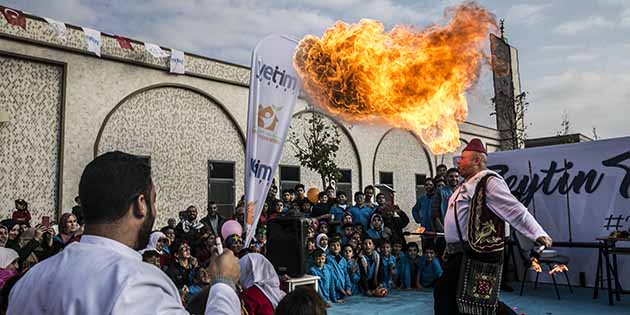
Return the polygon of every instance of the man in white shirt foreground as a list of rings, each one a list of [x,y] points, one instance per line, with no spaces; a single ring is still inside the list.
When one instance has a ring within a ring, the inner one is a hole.
[[[434,310],[436,315],[479,314],[515,314],[509,307],[498,301],[498,294],[502,268],[503,251],[505,246],[505,221],[525,236],[548,247],[552,246],[552,240],[528,211],[510,192],[509,188],[501,176],[486,167],[487,153],[485,147],[479,139],[472,139],[463,151],[458,166],[459,173],[464,177],[464,182],[457,186],[449,200],[444,225],[445,237],[447,244],[447,252],[443,275],[439,280],[434,290]]]
[[[164,272],[152,265],[143,262],[138,250],[146,247],[156,216],[156,192],[151,177],[151,168],[137,157],[117,151],[103,154],[87,165],[80,180],[79,193],[84,213],[85,231],[81,241],[70,244],[60,253],[36,265],[20,279],[10,293],[8,314],[189,314],[182,305],[177,288]],[[239,277],[239,262],[229,250],[211,265],[212,278],[221,282],[212,288],[207,305],[219,304],[223,306],[221,314],[240,315],[240,305],[237,295],[226,283],[235,283]]]

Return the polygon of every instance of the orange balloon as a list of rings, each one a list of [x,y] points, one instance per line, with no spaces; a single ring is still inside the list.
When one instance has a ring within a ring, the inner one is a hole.
[[[317,188],[313,187],[307,191],[307,196],[308,200],[314,204],[316,204],[318,200],[318,196],[320,192],[321,191]]]

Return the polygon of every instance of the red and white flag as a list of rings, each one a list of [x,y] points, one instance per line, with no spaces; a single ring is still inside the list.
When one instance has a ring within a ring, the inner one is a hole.
[[[26,30],[26,18],[23,13],[22,11],[17,10],[1,6],[0,7],[0,11],[1,9],[2,13],[9,24],[15,25],[20,27]]]
[[[127,38],[122,36],[117,35],[113,36],[115,37],[120,47],[124,49],[129,49],[133,50],[133,47],[131,43],[130,39]]]

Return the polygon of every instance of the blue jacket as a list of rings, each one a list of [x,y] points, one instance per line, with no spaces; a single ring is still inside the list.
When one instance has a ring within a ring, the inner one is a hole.
[[[349,210],[352,215],[353,219],[353,224],[355,224],[359,223],[363,225],[364,229],[365,230],[369,229],[369,219],[373,211],[373,209],[367,206],[360,207],[354,206],[349,209]]]
[[[433,226],[431,212],[431,208],[434,197],[434,193],[430,196],[426,194],[417,199],[416,203],[412,209],[412,214],[415,222],[426,228],[426,231],[434,231]]]
[[[427,261],[425,256],[421,256],[419,265],[420,282],[423,287],[433,287],[435,283],[441,276],[443,271],[437,258],[434,258],[430,263]]]
[[[347,261],[347,273],[349,277],[350,283],[350,289],[353,295],[356,295],[360,293],[359,288],[359,282],[361,278],[360,270],[357,261],[353,260],[351,261]],[[351,271],[354,266],[355,270],[353,273]]]
[[[384,273],[384,287],[388,289],[389,291],[390,287],[390,282],[394,281],[396,276],[398,272],[396,266],[396,259],[394,256],[390,255],[387,257],[383,255],[381,255],[381,260],[383,265]],[[395,267],[392,269],[390,269],[390,265],[392,265]]]
[[[446,212],[448,208],[448,202],[450,198],[453,193],[453,191],[450,186],[446,186],[439,190],[440,196],[440,202],[441,202],[440,206],[441,214],[441,218],[444,219]]]
[[[406,254],[401,252],[396,262],[397,270],[398,270],[397,281],[396,281],[401,288],[411,288],[411,267],[409,259]]]
[[[320,278],[318,282],[319,292],[324,299],[332,302],[336,302],[338,298],[336,293],[334,281],[333,271],[329,265],[325,265],[321,270],[316,266],[310,267],[308,274],[316,276]]]
[[[333,253],[330,253],[326,259],[326,264],[330,266],[333,272],[334,278],[335,288],[337,292],[338,296],[343,296],[343,290],[351,290],[350,278],[348,272],[348,264],[345,258],[341,257],[338,263]]]

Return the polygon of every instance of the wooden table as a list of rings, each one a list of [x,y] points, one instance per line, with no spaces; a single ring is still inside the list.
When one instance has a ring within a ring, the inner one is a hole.
[[[308,285],[313,287],[317,293],[318,291],[318,282],[320,278],[317,276],[308,275],[304,275],[304,276],[297,278],[282,279],[283,284],[285,284],[287,289],[287,293],[294,291],[298,286]]]
[[[605,263],[607,288],[610,305],[614,305],[613,295],[616,295],[617,301],[620,301],[620,294],[630,294],[630,291],[623,289],[618,278],[618,272],[617,255],[630,255],[630,248],[626,247],[617,247],[617,242],[630,242],[630,239],[622,238],[601,237],[596,239],[602,244],[599,250],[596,281],[595,280],[594,300],[598,295],[598,290],[601,280],[601,285],[603,290],[603,268],[602,263]],[[614,280],[614,290],[612,286],[612,280]]]

